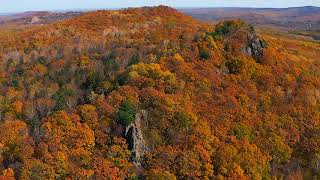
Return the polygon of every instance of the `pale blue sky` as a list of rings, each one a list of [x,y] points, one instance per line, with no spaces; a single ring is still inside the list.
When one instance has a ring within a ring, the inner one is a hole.
[[[129,7],[146,6],[161,5],[159,4],[175,7],[285,7],[308,6],[310,5],[315,6],[320,6],[320,0],[0,0],[0,13],[7,12],[16,12],[36,10],[55,10],[78,9],[91,9],[108,8]]]

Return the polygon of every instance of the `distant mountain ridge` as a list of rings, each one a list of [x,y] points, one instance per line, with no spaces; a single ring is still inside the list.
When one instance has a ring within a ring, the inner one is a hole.
[[[242,19],[250,23],[258,25],[271,25],[284,27],[297,29],[310,30],[316,31],[320,30],[320,7],[310,6],[306,6],[304,7],[276,8],[232,8],[200,8],[180,9],[180,11],[199,19],[207,21],[213,21],[238,18]]]
[[[12,24],[12,23],[16,25],[35,24],[49,24],[49,23],[57,21],[71,18],[79,15],[85,12],[72,11],[64,12],[59,12],[39,11],[29,11],[27,12],[20,13],[14,14],[4,15],[0,16],[0,25],[3,24]]]
[[[258,25],[271,25],[301,29],[308,30],[313,30],[317,31],[320,30],[320,7],[312,6],[305,6],[301,7],[277,8],[267,8],[233,7],[220,7],[186,8],[181,8],[178,10],[198,19],[206,21],[215,21],[229,19],[237,19],[239,18],[253,24]],[[5,21],[12,21],[16,22],[25,23],[29,21],[35,16],[40,17],[40,22],[45,24],[46,23],[57,20],[65,19],[79,15],[87,11],[28,11],[21,13],[6,13],[0,14],[0,23],[3,23]]]

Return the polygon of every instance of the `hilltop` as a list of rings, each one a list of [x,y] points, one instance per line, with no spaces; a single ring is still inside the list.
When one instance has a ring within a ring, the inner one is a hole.
[[[214,25],[197,20],[169,7],[160,6],[104,11],[100,10],[78,14],[70,18],[50,21],[42,25],[37,23],[19,28],[3,27],[0,31],[0,178],[37,179],[222,179],[318,178],[319,174],[320,132],[320,83],[319,44],[315,42],[280,40],[270,34],[260,34],[255,27],[240,20],[222,21]]]

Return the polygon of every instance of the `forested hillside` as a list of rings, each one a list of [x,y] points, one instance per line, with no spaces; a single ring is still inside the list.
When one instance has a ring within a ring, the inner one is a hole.
[[[222,22],[214,26],[196,20],[168,7],[131,8],[117,11],[100,11],[90,12],[71,19],[42,26],[32,26],[20,31],[0,30],[0,179],[273,179],[320,178],[320,60],[319,42],[301,42],[278,39],[269,34],[258,34],[252,26],[236,19]]]

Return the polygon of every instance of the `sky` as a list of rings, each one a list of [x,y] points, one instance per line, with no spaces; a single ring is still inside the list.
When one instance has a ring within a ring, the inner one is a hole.
[[[17,12],[31,11],[44,10],[64,10],[87,9],[103,9],[114,8],[133,7],[146,6],[163,5],[167,5],[173,7],[274,7],[278,8],[285,7],[312,6],[320,6],[320,0],[0,0],[0,13]]]

